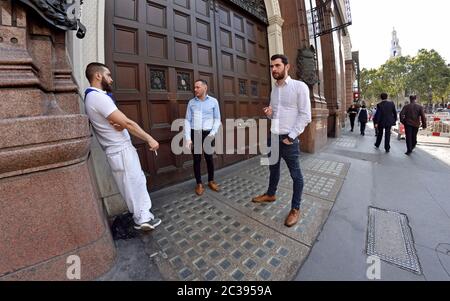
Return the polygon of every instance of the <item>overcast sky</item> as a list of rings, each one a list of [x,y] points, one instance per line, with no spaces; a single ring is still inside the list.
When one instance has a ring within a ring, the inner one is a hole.
[[[354,51],[360,50],[360,66],[367,68],[376,68],[383,64],[389,58],[393,27],[396,29],[403,55],[415,56],[420,48],[434,49],[440,53],[449,65],[450,61],[450,0],[350,0],[353,24],[349,27]]]

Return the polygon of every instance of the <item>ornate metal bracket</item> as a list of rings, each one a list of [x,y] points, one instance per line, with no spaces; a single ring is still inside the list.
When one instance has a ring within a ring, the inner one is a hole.
[[[17,0],[36,12],[48,23],[54,27],[65,31],[72,30],[77,30],[77,37],[81,39],[86,35],[86,27],[80,22],[81,14],[81,7],[83,4],[83,0]]]
[[[267,12],[265,6],[265,4],[263,0],[230,0],[230,1],[255,17],[261,21],[266,24],[268,24]]]
[[[321,5],[316,6],[307,12],[308,21],[310,28],[313,32],[310,32],[310,35],[316,38],[325,35],[352,25],[352,19],[350,5],[350,0],[344,0],[344,12],[340,13],[343,21],[343,23],[337,26],[333,27],[325,22],[325,14],[330,7],[332,2],[336,3],[336,0],[324,0]]]
[[[310,47],[301,49],[298,50],[297,67],[297,74],[298,78],[305,82],[308,86],[312,87],[319,82],[317,71],[317,61],[315,48],[311,45]]]

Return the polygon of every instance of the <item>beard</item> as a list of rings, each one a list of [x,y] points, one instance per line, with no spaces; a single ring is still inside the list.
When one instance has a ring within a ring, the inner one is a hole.
[[[199,92],[195,92],[196,97],[200,98],[206,95],[206,92],[204,91],[197,91]]]
[[[107,82],[105,78],[102,78],[102,83],[101,81],[102,89],[107,92],[112,92],[112,85]]]
[[[277,73],[272,73],[273,78],[276,80],[283,80],[286,76],[286,70],[281,71],[283,72]]]

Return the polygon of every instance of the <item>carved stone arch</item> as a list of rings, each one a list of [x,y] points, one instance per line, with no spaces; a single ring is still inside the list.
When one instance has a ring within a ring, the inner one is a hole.
[[[268,28],[269,50],[270,56],[279,53],[284,53],[283,41],[282,32],[282,26],[284,21],[281,15],[281,12],[278,0],[264,0],[266,8],[269,25]]]
[[[283,18],[281,16],[281,12],[279,2],[278,0],[229,0],[233,3],[239,6],[246,11],[252,14],[265,23],[268,23],[268,28],[269,52],[270,56],[276,54],[283,53],[282,26],[284,22]],[[265,14],[267,14],[267,20],[266,18]]]
[[[275,15],[279,15],[281,18],[281,13],[279,5],[278,0],[264,0],[268,17],[269,18],[270,18]]]

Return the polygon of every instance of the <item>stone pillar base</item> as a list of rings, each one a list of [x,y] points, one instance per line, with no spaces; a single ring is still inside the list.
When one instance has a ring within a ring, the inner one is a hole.
[[[67,277],[68,270],[72,263],[67,258],[73,254],[80,258],[80,272],[81,280],[93,280],[107,272],[113,264],[115,257],[115,250],[113,241],[94,193],[90,179],[87,163],[85,162],[76,165],[14,177],[0,179],[0,242],[0,281],[5,280],[75,280]]]
[[[312,122],[308,126],[305,131],[300,137],[301,143],[301,151],[308,153],[316,153],[326,145],[327,141],[327,120],[329,113],[327,109],[313,108],[312,111]]]

